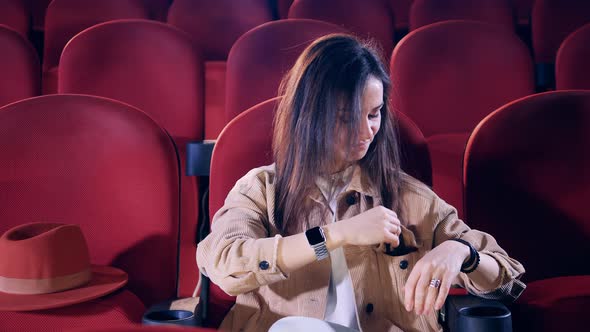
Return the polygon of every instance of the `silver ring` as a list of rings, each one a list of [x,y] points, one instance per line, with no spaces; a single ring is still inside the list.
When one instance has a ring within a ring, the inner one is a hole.
[[[439,289],[437,288],[439,288],[441,284],[441,280],[439,279],[431,279],[429,286],[430,287]]]

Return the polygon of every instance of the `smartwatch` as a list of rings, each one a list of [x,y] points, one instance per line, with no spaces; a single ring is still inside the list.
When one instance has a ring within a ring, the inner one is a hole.
[[[326,245],[326,238],[324,232],[322,228],[318,226],[307,230],[305,233],[308,242],[313,249],[314,249],[317,260],[323,260],[329,256],[329,252]]]

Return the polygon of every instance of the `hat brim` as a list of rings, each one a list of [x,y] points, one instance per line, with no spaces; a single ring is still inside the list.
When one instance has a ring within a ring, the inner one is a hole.
[[[30,311],[57,308],[92,300],[108,294],[124,286],[127,282],[128,278],[127,273],[117,268],[106,266],[101,266],[91,265],[92,278],[90,282],[80,287],[64,291],[54,293],[29,295],[15,294],[0,292],[0,311]]]

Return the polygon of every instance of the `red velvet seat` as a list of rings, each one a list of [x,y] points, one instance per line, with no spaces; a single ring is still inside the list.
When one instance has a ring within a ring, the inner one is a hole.
[[[141,321],[142,314],[145,309],[143,304],[138,297],[128,290],[122,290],[113,294],[87,302],[61,308],[38,311],[26,312],[0,312],[0,330],[5,331],[34,332],[43,331],[64,331],[70,329],[101,326],[101,329],[107,329],[112,325],[128,324],[137,323]]]
[[[195,257],[199,201],[198,196],[198,184],[195,177],[186,176],[185,167],[186,142],[203,140],[203,62],[199,51],[186,34],[164,23],[144,20],[121,20],[97,25],[84,31],[73,38],[63,51],[59,72],[59,92],[88,94],[107,97],[125,102],[142,110],[151,116],[168,131],[173,138],[178,148],[182,170],[181,221],[180,270],[179,290],[181,295],[186,296],[191,295],[194,287],[193,281],[198,275]]]
[[[462,196],[461,192],[462,158],[465,144],[471,131],[481,119],[503,104],[534,92],[533,67],[527,47],[510,31],[497,25],[471,21],[448,21],[429,25],[412,32],[399,42],[392,55],[390,70],[393,85],[392,102],[394,108],[410,117],[423,132],[428,141],[433,167],[434,189],[445,200],[457,208],[461,216]]]
[[[24,39],[28,38],[31,26],[31,22],[28,3],[28,0],[2,0],[0,3],[0,25],[4,25],[19,33]]]
[[[128,105],[110,99],[79,95],[51,95],[28,99],[0,108],[0,233],[16,225],[38,221],[47,221],[79,224],[85,235],[93,264],[115,266],[127,272],[130,277],[126,289],[100,299],[57,309],[29,312],[0,312],[0,331],[12,331],[24,329],[43,330],[59,330],[66,326],[109,325],[139,321],[146,305],[173,297],[176,293],[179,216],[179,172],[175,147],[166,132],[144,113]]]
[[[39,60],[35,50],[25,38],[15,31],[4,26],[0,25],[0,73],[3,73],[0,77],[0,107],[19,100],[39,95],[40,93],[40,83],[41,77]]]
[[[450,20],[471,20],[497,24],[512,30],[514,26],[513,9],[510,0],[446,0],[442,1],[438,0],[414,0],[410,13],[410,30],[414,30],[418,28],[430,24]]]
[[[590,89],[590,64],[588,60],[590,59],[590,23],[578,29],[565,39],[558,51],[556,61],[556,88],[560,90],[569,89]]]
[[[590,214],[587,208],[590,191],[590,154],[590,91],[557,91],[529,96],[505,105],[484,119],[474,131],[468,143],[465,158],[465,208],[467,219],[473,227],[492,234],[511,256],[523,263],[526,270],[523,279],[529,286],[518,301],[513,314],[515,326],[537,331],[584,330],[587,323],[587,309],[590,304],[590,266],[586,263],[590,245]]]
[[[285,74],[293,65],[303,50],[314,40],[322,36],[332,33],[342,33],[347,31],[342,28],[329,23],[312,20],[290,19],[266,23],[245,33],[233,46],[228,57],[227,66],[226,97],[226,123],[242,112],[259,103],[276,96],[280,82]]]
[[[291,4],[295,1],[293,0],[277,0],[277,8],[279,16],[280,19],[284,19],[288,18],[288,14]]]
[[[169,10],[168,23],[173,25],[187,32],[195,41],[203,51],[204,58],[209,61],[214,60],[222,61],[227,59],[228,54],[235,41],[247,31],[257,26],[272,20],[272,14],[266,0],[242,0],[238,1],[232,0],[199,1],[189,0],[175,0]]]
[[[46,9],[43,55],[43,92],[47,94],[57,92],[57,73],[61,52],[70,39],[83,30],[96,24],[113,20],[135,18],[149,19],[151,13],[147,3],[143,0],[53,0]]]
[[[29,0],[30,5],[32,25],[32,29],[38,31],[44,31],[44,24],[46,11],[48,6],[52,0]]]
[[[388,4],[382,0],[365,0],[361,1],[353,0],[297,0],[290,6],[288,17],[300,19],[313,19],[332,23],[343,27],[362,38],[371,38],[375,40],[383,58],[387,60],[394,44],[394,23],[393,18],[390,14]]]
[[[206,62],[205,69],[205,137],[209,139],[216,139],[225,124],[226,62],[231,47],[238,38],[252,28],[272,20],[272,14],[267,0],[223,0],[209,1],[175,0],[169,10],[168,23],[185,31],[191,36],[202,51]]]
[[[511,0],[517,21],[517,23],[522,25],[526,25],[530,24],[531,15],[533,6],[535,0]]]
[[[590,22],[590,2],[586,1],[572,0],[535,0],[532,13],[531,25],[532,27],[532,39],[536,63],[554,64],[557,51],[564,39],[571,33],[583,25]]]
[[[156,20],[164,22],[168,19],[167,18],[168,12],[173,0],[144,0],[148,9],[150,13],[150,18]]]
[[[395,30],[403,30],[407,31],[409,28],[409,16],[411,7],[414,0],[387,0],[394,19]]]
[[[255,167],[271,164],[273,160],[271,147],[272,141],[272,126],[277,102],[280,96],[259,104],[234,118],[223,130],[215,146],[211,163],[211,168],[209,206],[210,215],[213,216],[222,205],[227,195],[238,179]],[[399,128],[402,156],[402,168],[407,172],[425,183],[430,184],[431,178],[430,162],[424,138],[419,130],[407,117],[400,115],[397,124]],[[218,326],[236,298],[229,296],[212,283],[209,303],[211,308],[209,313],[211,326]]]

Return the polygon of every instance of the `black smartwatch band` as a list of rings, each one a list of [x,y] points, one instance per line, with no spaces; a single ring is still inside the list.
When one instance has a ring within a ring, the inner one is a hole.
[[[468,260],[464,263],[462,264],[461,269],[460,271],[467,274],[472,272],[475,271],[478,266],[480,262],[480,256],[477,250],[468,242],[462,239],[461,239],[455,238],[457,239],[451,239],[451,240],[459,242],[469,247],[470,251],[470,256]]]

